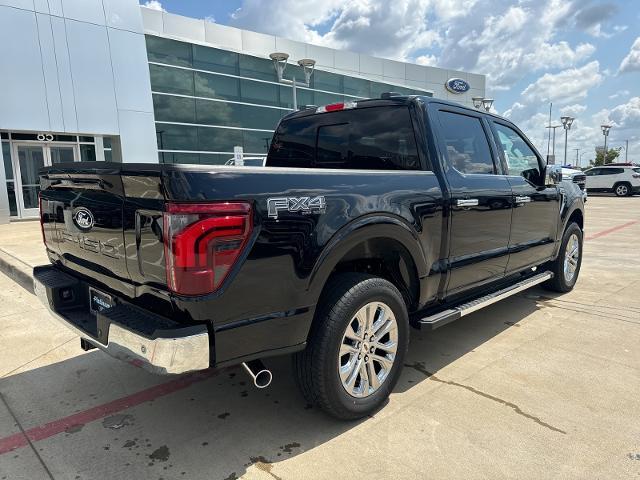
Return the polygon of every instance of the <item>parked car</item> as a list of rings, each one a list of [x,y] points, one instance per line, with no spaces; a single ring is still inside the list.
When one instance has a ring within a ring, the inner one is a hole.
[[[60,164],[41,170],[41,224],[50,264],[34,268],[35,292],[55,317],[80,335],[83,349],[97,348],[158,373],[177,373],[242,363],[260,388],[269,385],[272,376],[261,359],[292,353],[294,371],[305,398],[339,419],[353,419],[368,415],[383,404],[400,376],[412,327],[432,330],[539,283],[557,292],[570,292],[578,279],[582,257],[584,209],[580,187],[551,174],[531,142],[507,119],[434,98],[392,97],[329,105],[292,113],[280,120],[272,140],[265,168],[107,163]]]
[[[601,166],[595,167],[585,171],[587,188],[592,191],[597,192],[612,192],[619,196],[629,196],[640,192],[640,167],[632,164],[609,164]]]
[[[578,185],[578,187],[582,190],[583,200],[586,203],[588,199],[588,191],[586,185],[586,176],[582,170],[573,169],[569,166],[553,165],[549,165],[548,168],[551,171],[559,172],[561,175],[563,180],[572,182]]]
[[[266,161],[266,157],[258,156],[248,156],[243,158],[240,164],[235,158],[231,158],[225,162],[225,165],[230,166],[258,167],[264,166]]]

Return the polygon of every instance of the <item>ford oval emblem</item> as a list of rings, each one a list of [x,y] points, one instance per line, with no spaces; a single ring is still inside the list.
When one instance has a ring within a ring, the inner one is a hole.
[[[91,229],[94,225],[94,217],[91,211],[84,207],[81,207],[76,209],[73,215],[73,220],[75,224],[80,230],[87,231]]]
[[[456,94],[461,94],[469,91],[470,87],[469,83],[463,79],[457,78],[450,78],[445,84],[446,89],[450,92]]]

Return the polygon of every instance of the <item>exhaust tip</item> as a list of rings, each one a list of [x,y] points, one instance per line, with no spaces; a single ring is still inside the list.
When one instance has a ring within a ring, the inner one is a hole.
[[[243,362],[242,365],[252,379],[254,384],[256,388],[261,389],[268,387],[271,384],[273,376],[271,371],[265,367],[263,363],[259,360],[255,360],[248,362]]]

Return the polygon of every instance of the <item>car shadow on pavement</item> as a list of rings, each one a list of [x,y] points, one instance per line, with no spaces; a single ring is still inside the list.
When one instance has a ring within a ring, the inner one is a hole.
[[[209,372],[178,388],[162,388],[169,382],[175,386],[176,377],[155,376],[135,367],[110,358],[100,351],[92,351],[63,361],[0,379],[0,392],[23,428],[27,430],[75,415],[82,419],[82,412],[92,411],[95,415],[86,422],[66,426],[64,431],[33,441],[33,446],[56,478],[187,478],[228,479],[240,478],[249,468],[256,468],[276,478],[280,477],[270,473],[275,463],[309,451],[329,441],[350,441],[342,436],[355,429],[364,428],[370,419],[348,422],[334,420],[315,407],[306,404],[295,385],[289,359],[285,357],[264,360],[273,371],[274,381],[269,389],[257,390],[240,367]],[[432,332],[413,330],[405,368],[388,405],[373,416],[391,416],[409,390],[507,330],[515,327],[538,308],[535,300],[520,294]],[[0,455],[0,463],[19,460],[29,447],[25,446]],[[100,407],[109,405],[102,416]],[[373,445],[377,440],[367,435]]]

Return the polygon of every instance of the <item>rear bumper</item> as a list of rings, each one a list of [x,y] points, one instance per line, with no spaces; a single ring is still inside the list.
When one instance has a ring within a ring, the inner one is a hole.
[[[113,307],[96,314],[90,313],[88,305],[88,285],[76,278],[51,265],[47,265],[34,268],[34,290],[36,295],[54,318],[86,340],[115,358],[133,363],[154,373],[167,374],[177,374],[210,368],[209,334],[205,325],[184,326],[164,317],[159,316],[122,302]]]

